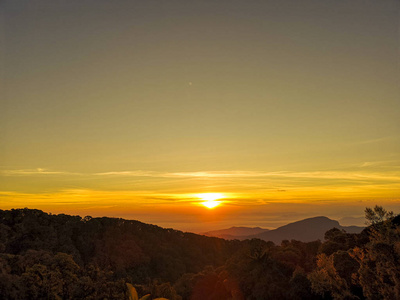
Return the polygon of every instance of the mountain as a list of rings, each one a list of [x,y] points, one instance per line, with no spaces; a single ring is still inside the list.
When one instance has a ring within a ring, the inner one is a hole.
[[[235,239],[242,240],[246,239],[247,236],[259,234],[267,231],[270,229],[265,229],[258,227],[231,227],[231,228],[206,232],[201,234],[208,236],[213,237],[225,238],[223,239],[230,240]]]
[[[341,230],[344,230],[348,233],[360,233],[365,227],[351,226],[341,226],[338,221],[334,220],[328,218],[323,216],[318,216],[320,217],[315,217],[306,219],[288,224],[280,227],[276,229],[254,235],[247,236],[248,239],[254,238],[258,238],[267,241],[271,241],[277,244],[280,244],[282,240],[298,240],[304,242],[308,242],[313,241],[318,239],[322,241],[324,237],[325,232],[335,227]]]

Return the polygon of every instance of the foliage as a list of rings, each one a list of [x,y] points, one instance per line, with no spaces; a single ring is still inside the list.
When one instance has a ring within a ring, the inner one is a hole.
[[[144,296],[139,299],[138,294],[135,288],[130,283],[126,283],[126,284],[128,291],[129,300],[150,300],[151,295],[149,294],[144,295]],[[156,298],[152,300],[167,300],[169,299],[163,298]]]
[[[149,294],[145,295],[139,299],[138,294],[136,290],[130,283],[126,283],[126,284],[128,291],[129,300],[149,300],[149,299],[151,295]],[[162,298],[157,298],[160,299]]]
[[[341,251],[329,256],[322,254],[318,255],[317,269],[308,276],[312,284],[312,289],[320,295],[324,295],[328,290],[334,299],[353,299],[352,294],[350,290],[351,281],[349,282],[344,278],[340,274],[337,263],[341,261],[337,259],[338,254],[339,255],[348,260],[349,257],[346,252]],[[348,264],[348,261],[344,261],[344,266],[350,266],[348,270],[343,270],[342,274],[346,274],[350,279],[354,268],[352,268],[353,263]]]
[[[187,272],[199,273],[206,265],[222,265],[233,251],[236,242],[202,236],[133,221],[111,218],[98,218],[47,214],[39,210],[22,209],[6,211],[0,210],[0,266],[2,266],[0,273],[0,293],[5,299],[44,298],[83,299],[123,299],[123,282],[133,282],[150,288],[153,280],[158,279],[158,297],[164,297],[171,300],[180,299],[169,282],[173,283]],[[64,258],[64,265],[58,262]]]
[[[383,222],[394,217],[392,216],[394,215],[392,211],[387,211],[381,206],[376,205],[373,209],[367,207],[365,210],[366,225],[375,225]]]
[[[394,217],[393,212],[388,212],[379,205],[372,208],[365,208],[366,222],[371,225],[358,235],[350,235],[337,229],[332,229],[326,233],[326,241],[321,247],[321,252],[318,256],[318,267],[308,275],[314,291],[321,295],[330,295],[335,299],[400,299],[400,216]]]
[[[370,241],[363,247],[355,247],[352,251],[352,256],[357,260],[360,265],[357,279],[363,288],[365,296],[369,299],[400,299],[400,216],[393,217],[393,214],[385,214],[385,219],[379,223],[375,223],[369,229],[370,235]]]
[[[38,210],[22,209],[7,211],[0,210],[0,294],[2,299],[106,299],[157,300],[204,300],[333,299],[400,299],[400,217],[379,207],[365,209],[369,227],[359,234],[350,234],[335,228],[326,232],[324,241],[305,242],[284,240],[280,245],[256,239],[241,241],[229,241],[187,233],[134,221],[111,218],[98,218],[47,214]],[[135,282],[135,288],[130,284],[125,282]],[[146,295],[139,299],[138,294]]]

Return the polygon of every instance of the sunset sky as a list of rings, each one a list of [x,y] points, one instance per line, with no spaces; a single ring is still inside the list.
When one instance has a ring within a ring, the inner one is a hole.
[[[396,0],[324,0],[206,0],[202,1],[54,0],[2,0],[0,4],[0,209],[35,208],[48,212],[98,216],[121,217],[178,229],[198,232],[235,226],[257,226],[272,228],[308,217],[323,215],[336,219],[347,217],[362,217],[364,207],[379,204],[400,214],[400,2]],[[222,193],[221,204],[213,209],[202,206],[199,194]]]

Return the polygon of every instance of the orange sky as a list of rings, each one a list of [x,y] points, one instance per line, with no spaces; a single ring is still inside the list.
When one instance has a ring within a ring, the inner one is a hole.
[[[361,217],[366,206],[383,205],[388,209],[400,212],[400,126],[399,1],[319,1],[315,0],[211,1],[93,1],[7,0],[1,2],[0,47],[1,92],[0,127],[0,209],[24,207],[36,208],[55,213],[123,217],[184,230],[202,231],[233,226],[261,226],[270,228],[307,217],[322,215],[338,219],[345,217]],[[221,193],[226,196],[221,205],[212,210],[200,205],[196,194]]]

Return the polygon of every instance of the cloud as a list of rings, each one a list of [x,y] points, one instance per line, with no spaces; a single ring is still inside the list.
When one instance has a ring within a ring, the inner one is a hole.
[[[370,161],[364,162],[357,166],[363,168],[376,166],[394,168],[399,168],[400,166],[400,161],[396,160],[389,160],[385,161]]]
[[[91,176],[135,177],[173,178],[261,178],[270,179],[277,178],[308,179],[342,180],[363,181],[400,181],[400,172],[378,172],[356,171],[312,171],[306,172],[284,171],[267,172],[261,171],[245,171],[241,170],[231,171],[206,171],[184,172],[162,172],[137,170],[115,171],[92,173],[76,173],[60,171],[56,171],[40,168],[35,169],[4,170],[0,173],[6,176],[25,176],[48,175],[68,175]],[[360,167],[366,167],[383,163],[384,162],[365,162]]]
[[[93,175],[100,176],[123,176],[142,177],[160,177],[159,173],[151,171],[133,170],[135,171],[113,171],[107,172],[93,173]]]
[[[0,173],[6,176],[21,176],[40,175],[73,175],[73,174],[77,175],[77,173],[73,173],[60,171],[51,171],[47,169],[41,168],[38,168],[34,169],[24,169],[10,170],[6,170],[0,171]]]
[[[160,174],[159,177],[196,177],[219,178],[225,178],[223,177],[231,178],[236,177],[240,178],[263,177],[267,178],[270,177],[298,178],[313,179],[335,179],[358,180],[400,180],[400,174],[394,173],[393,174],[383,173],[385,174],[377,173],[343,172],[333,171],[324,171],[302,172],[292,172],[288,171],[270,172],[244,171],[214,171],[210,172],[190,172],[172,173]]]
[[[94,175],[103,175],[142,177],[140,176],[151,177],[178,178],[178,177],[187,178],[241,178],[264,177],[277,177],[294,178],[337,179],[360,180],[370,179],[373,180],[400,180],[400,174],[394,173],[393,174],[385,173],[348,172],[328,171],[296,172],[286,171],[271,172],[247,171],[212,171],[190,172],[166,172],[144,171],[138,170],[140,171],[123,171],[113,172],[95,173]]]
[[[356,141],[352,144],[356,145],[371,144],[376,143],[380,143],[386,141],[395,140],[399,138],[398,136],[387,136],[385,137],[378,138],[374,139],[371,139],[359,141]]]
[[[362,168],[367,167],[374,166],[379,164],[379,162],[365,162],[359,166]]]

